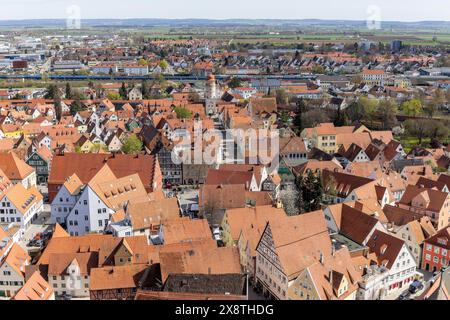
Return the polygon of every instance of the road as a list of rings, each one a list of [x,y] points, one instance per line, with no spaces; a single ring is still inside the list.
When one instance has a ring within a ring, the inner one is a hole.
[[[410,295],[409,300],[413,300],[421,295],[429,288],[431,284],[430,282],[433,278],[433,274],[424,270],[417,270],[417,272],[423,275],[423,278],[422,283],[424,284],[424,288],[415,293]],[[396,292],[390,295],[385,297],[384,300],[398,300],[398,297],[403,293],[405,293],[409,291],[409,284],[408,286],[404,288],[406,289],[401,291],[396,291]]]
[[[44,205],[44,210],[25,232],[19,244],[22,248],[28,251],[34,251],[39,248],[32,247],[34,248],[27,247],[28,242],[36,236],[36,234],[45,232],[52,227],[48,224],[50,216],[50,205]]]
[[[181,193],[178,193],[177,197],[178,197],[181,209],[182,209],[183,213],[186,213],[190,205],[194,204],[198,204],[198,197],[199,193],[198,190],[186,190]]]

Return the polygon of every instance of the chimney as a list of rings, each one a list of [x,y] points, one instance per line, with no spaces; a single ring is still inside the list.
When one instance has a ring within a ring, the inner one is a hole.
[[[363,209],[363,204],[357,201],[356,200],[354,208],[357,210],[362,211]]]
[[[333,283],[333,272],[331,269],[329,272],[329,281],[332,286]]]
[[[323,266],[324,262],[324,256],[322,252],[320,252],[320,262]]]

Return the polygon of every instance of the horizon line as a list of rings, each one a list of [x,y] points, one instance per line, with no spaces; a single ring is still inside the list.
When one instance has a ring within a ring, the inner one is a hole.
[[[326,21],[332,21],[355,22],[366,22],[368,19],[350,19],[328,18],[197,18],[191,18],[187,17],[185,18],[174,18],[142,17],[135,17],[113,18],[102,17],[100,18],[82,18],[81,21],[98,20],[118,20],[116,21],[125,20],[166,20],[170,21],[183,20],[195,20],[218,21],[243,20],[250,21],[266,20],[267,21],[305,21],[309,20]],[[67,20],[67,17],[50,18],[46,17],[47,18],[20,18],[0,19],[0,22],[15,21],[28,21],[47,20],[51,21],[58,20]],[[380,20],[381,23],[397,22],[402,23],[413,23],[436,22],[442,22],[449,23],[450,20]]]

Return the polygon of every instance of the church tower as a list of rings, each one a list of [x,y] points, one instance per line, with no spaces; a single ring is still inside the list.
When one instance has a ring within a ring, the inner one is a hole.
[[[205,103],[206,113],[207,115],[211,115],[215,113],[216,111],[216,102],[217,96],[216,79],[214,75],[213,74],[209,74],[207,78],[205,92]]]

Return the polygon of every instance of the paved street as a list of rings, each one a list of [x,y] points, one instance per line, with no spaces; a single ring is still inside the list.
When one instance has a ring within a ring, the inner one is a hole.
[[[24,235],[19,243],[19,245],[27,251],[31,249],[32,250],[37,248],[33,248],[27,247],[28,242],[36,236],[36,234],[44,232],[51,228],[52,227],[48,224],[50,216],[50,206],[48,205],[44,205],[44,210],[38,217],[25,232]]]
[[[178,197],[180,204],[180,206],[184,214],[187,214],[187,211],[190,205],[194,204],[198,204],[198,194],[199,194],[198,190],[194,190],[190,189],[192,190],[186,190],[178,193]]]
[[[434,275],[430,272],[428,272],[424,270],[417,270],[417,272],[423,275],[423,279],[421,280],[424,285],[424,288],[415,293],[410,295],[409,300],[413,300],[421,295],[427,289],[430,287],[430,281]],[[405,293],[410,290],[409,289],[409,283],[408,286],[404,287],[404,290],[399,290],[390,295],[386,296],[383,300],[398,300],[399,296],[403,293]]]

